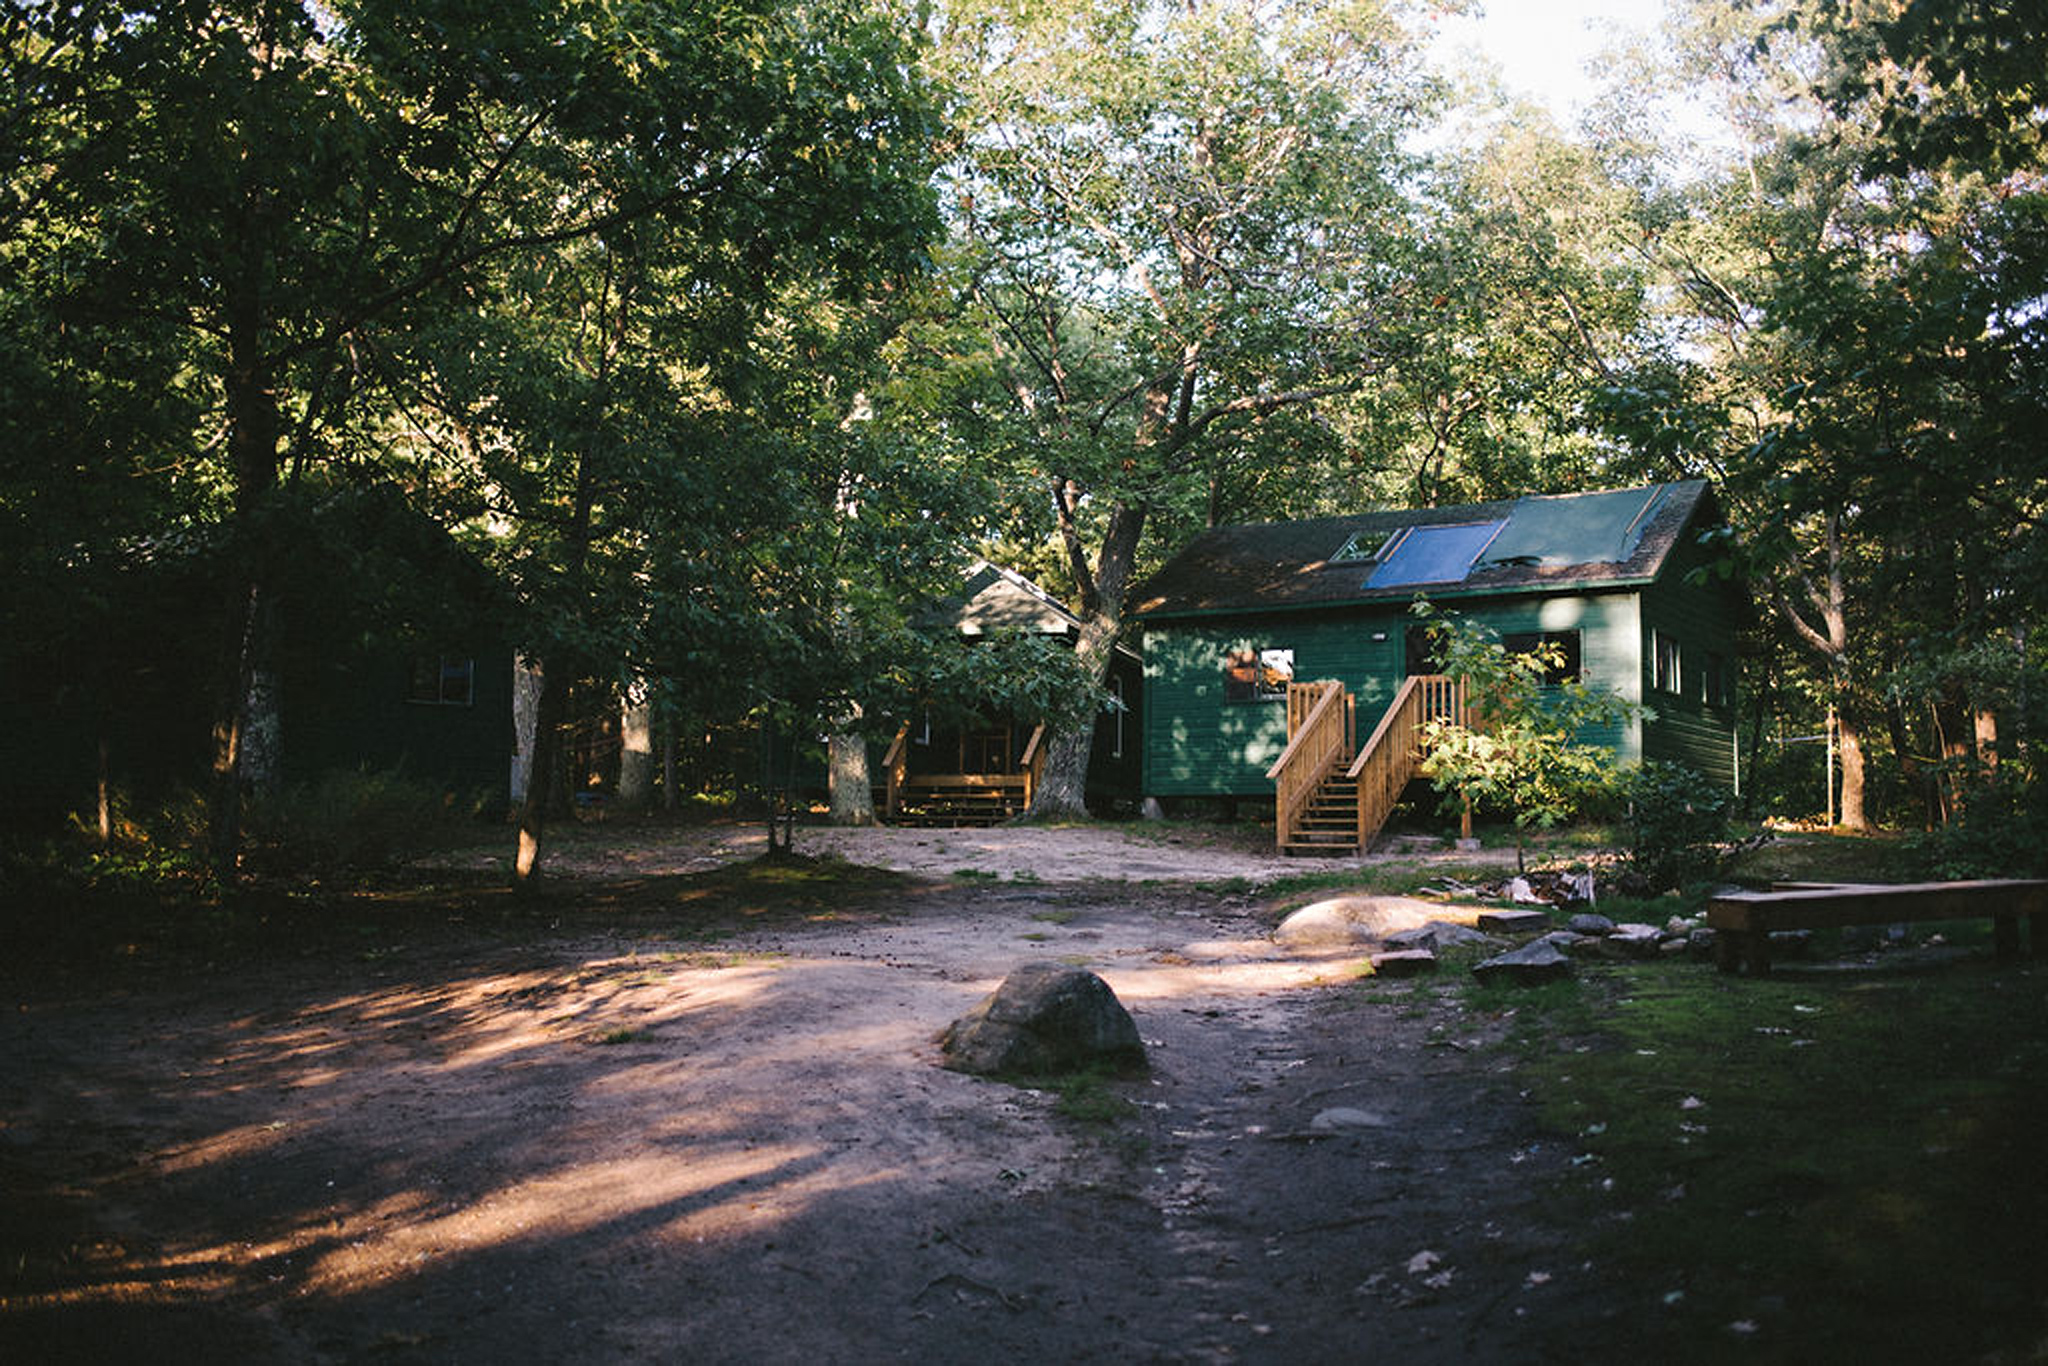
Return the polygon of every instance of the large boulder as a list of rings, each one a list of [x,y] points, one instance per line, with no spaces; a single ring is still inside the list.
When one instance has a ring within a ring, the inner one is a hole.
[[[1099,1068],[1122,1073],[1141,1072],[1148,1066],[1144,1046],[1132,1018],[1100,976],[1080,968],[1040,962],[1017,968],[988,999],[945,1029],[939,1040],[948,1069],[982,1075],[1051,1075]]]
[[[1408,897],[1355,895],[1331,898],[1308,905],[1288,915],[1274,931],[1275,942],[1296,949],[1335,948],[1388,941],[1390,937],[1426,924],[1444,913],[1440,905]]]

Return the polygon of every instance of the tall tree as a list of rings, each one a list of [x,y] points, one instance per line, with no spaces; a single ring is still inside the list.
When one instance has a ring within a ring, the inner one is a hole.
[[[2042,417],[2038,342],[2040,173],[1985,175],[2005,152],[1968,167],[1944,152],[1909,166],[1923,123],[1900,115],[1941,85],[1939,60],[1915,73],[1893,41],[1914,42],[1913,6],[1751,6],[1695,5],[1689,42],[1699,70],[1718,71],[1744,142],[1741,159],[1681,190],[1687,208],[1655,240],[1666,270],[1670,344],[1657,362],[1618,377],[1609,394],[1633,443],[1650,457],[1722,479],[1740,523],[1750,566],[1786,635],[1814,664],[1821,694],[1842,724],[1844,824],[1869,824],[1867,751],[1883,726],[1902,765],[1942,756],[1911,735],[1899,703],[1900,668],[1979,639],[2025,595],[2013,572],[2031,558],[2044,494],[2039,462],[2021,451]],[[1861,21],[1905,14],[1904,28],[1867,31]]]
[[[788,248],[831,241],[878,261],[915,240],[914,215],[864,211],[862,195],[883,187],[882,205],[902,202],[891,165],[916,166],[922,103],[894,16],[847,0],[615,6],[584,0],[520,9],[379,0],[179,0],[150,7],[32,4],[9,11],[5,79],[28,107],[60,111],[60,132],[9,126],[7,228],[64,242],[64,269],[46,275],[68,309],[111,326],[182,329],[209,409],[195,440],[217,465],[230,507],[224,530],[239,566],[216,725],[213,851],[223,870],[232,866],[250,737],[270,731],[280,508],[303,477],[337,461],[352,421],[391,377],[377,361],[427,320],[490,309],[509,262],[531,268],[571,243],[626,233],[637,223],[683,224],[717,272],[701,286],[712,293]]]
[[[1054,539],[1081,621],[1078,657],[1099,681],[1122,629],[1142,547],[1158,521],[1202,520],[1211,488],[1229,465],[1330,444],[1316,406],[1365,383],[1384,368],[1416,306],[1417,238],[1404,143],[1427,96],[1395,7],[1370,0],[1301,0],[1261,7],[1205,0],[1062,8],[1000,0],[952,0],[941,14],[942,65],[958,92],[964,141],[947,184],[963,297],[983,337],[969,355],[986,388],[963,395],[950,420],[978,425],[1006,458],[1033,525]],[[1056,732],[1033,809],[1038,816],[1081,811],[1091,729],[1079,724]]]

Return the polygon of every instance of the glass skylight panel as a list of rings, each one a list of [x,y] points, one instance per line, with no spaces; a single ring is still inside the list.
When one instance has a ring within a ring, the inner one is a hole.
[[[1501,520],[1453,525],[1415,527],[1372,572],[1364,587],[1371,589],[1461,581],[1504,524]]]
[[[1379,560],[1395,538],[1395,533],[1379,531],[1361,531],[1351,535],[1330,558],[1329,563],[1334,564],[1370,562]]]

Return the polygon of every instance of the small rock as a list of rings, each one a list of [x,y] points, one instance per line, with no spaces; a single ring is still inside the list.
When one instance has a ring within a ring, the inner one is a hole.
[[[1656,948],[1658,952],[1662,957],[1673,958],[1687,955],[1690,950],[1689,940],[1682,938],[1669,938],[1661,941]]]
[[[1499,932],[1534,932],[1548,930],[1552,924],[1549,917],[1541,911],[1531,910],[1492,910],[1481,912],[1477,917],[1477,925],[1480,930]]]
[[[1700,923],[1698,919],[1679,916],[1672,916],[1667,922],[1664,928],[1666,934],[1671,936],[1682,937],[1689,934],[1691,930],[1698,927]]]
[[[1590,958],[1602,955],[1605,936],[1571,935],[1568,931],[1544,937],[1554,943],[1567,954],[1575,958]]]
[[[1433,950],[1488,942],[1488,936],[1468,926],[1441,920],[1431,920],[1426,924],[1388,934],[1384,941],[1388,948],[1401,950],[1420,949]]]
[[[1377,1113],[1349,1107],[1336,1107],[1319,1112],[1310,1123],[1311,1130],[1319,1132],[1338,1132],[1385,1128],[1390,1126],[1389,1118]]]
[[[1543,940],[1537,940],[1473,966],[1473,974],[1483,983],[1504,983],[1512,985],[1535,985],[1568,977],[1574,972],[1571,960],[1555,945]]]
[[[1698,961],[1713,958],[1716,950],[1717,931],[1710,927],[1702,927],[1692,931],[1687,937],[1687,946],[1690,956]]]
[[[1374,975],[1392,978],[1403,978],[1435,972],[1439,963],[1434,953],[1427,949],[1402,949],[1373,954],[1369,960]]]
[[[1655,926],[1637,923],[1624,923],[1616,926],[1615,931],[1602,940],[1602,949],[1613,957],[1635,959],[1649,958],[1656,955],[1662,934]]]
[[[1617,924],[1609,916],[1593,913],[1579,913],[1570,917],[1566,927],[1574,933],[1585,936],[1603,936],[1614,932]]]

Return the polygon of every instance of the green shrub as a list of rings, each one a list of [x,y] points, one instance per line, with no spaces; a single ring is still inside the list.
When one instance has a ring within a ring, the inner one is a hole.
[[[1652,894],[1710,879],[1719,872],[1727,853],[1728,824],[1732,801],[1729,793],[1695,770],[1678,764],[1649,759],[1625,775],[1620,789],[1624,807],[1622,822],[1630,872],[1638,890]]]
[[[1983,776],[1966,788],[1957,819],[1927,832],[1910,834],[1900,842],[1900,858],[1908,875],[1941,880],[1995,877],[2048,876],[2048,793],[2040,784],[2002,773],[1995,779]]]
[[[310,782],[290,785],[275,797],[251,803],[247,821],[250,862],[288,872],[327,872],[383,866],[426,851],[457,820],[474,814],[474,806],[396,770],[358,770],[333,770]]]

